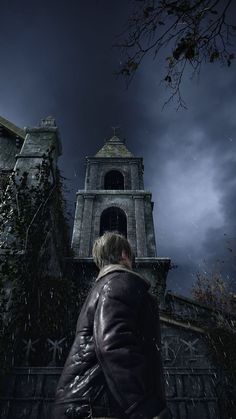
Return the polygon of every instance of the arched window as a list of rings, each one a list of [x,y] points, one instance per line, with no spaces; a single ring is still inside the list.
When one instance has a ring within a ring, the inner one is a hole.
[[[124,176],[119,171],[115,170],[110,170],[112,171],[107,172],[105,176],[104,183],[104,189],[111,190],[124,190]]]
[[[127,237],[127,220],[124,211],[119,208],[115,207],[110,207],[102,212],[102,213],[100,221],[100,237],[103,233],[107,231],[117,231]]]

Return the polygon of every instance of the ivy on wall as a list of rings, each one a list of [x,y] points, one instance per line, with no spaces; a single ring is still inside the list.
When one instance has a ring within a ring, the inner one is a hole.
[[[0,336],[0,363],[3,373],[15,365],[47,366],[50,362],[49,342],[62,340],[65,336],[67,345],[73,337],[79,302],[79,293],[71,279],[65,276],[65,269],[64,258],[70,254],[68,227],[65,212],[65,203],[62,192],[62,179],[58,170],[53,165],[52,148],[44,155],[40,164],[35,169],[33,182],[30,173],[26,171],[22,173],[14,171],[11,176],[2,201],[0,205]],[[63,350],[57,352],[57,363],[60,356],[63,363]]]
[[[219,405],[221,417],[223,419],[232,419],[236,417],[236,361],[235,357],[236,339],[236,335],[229,325],[216,323],[213,328],[206,328],[206,340],[213,356],[216,362],[224,369],[225,375],[219,383],[215,390],[219,400]]]
[[[220,414],[222,419],[236,418],[236,359],[235,355],[236,341],[236,323],[235,300],[235,296],[231,289],[229,284],[222,276],[219,271],[215,271],[209,276],[198,273],[197,278],[192,290],[193,295],[195,300],[205,305],[209,306],[212,310],[212,314],[210,324],[200,321],[200,326],[205,330],[206,342],[215,361],[225,371],[225,375],[215,390],[219,399]],[[222,384],[225,379],[225,385]]]

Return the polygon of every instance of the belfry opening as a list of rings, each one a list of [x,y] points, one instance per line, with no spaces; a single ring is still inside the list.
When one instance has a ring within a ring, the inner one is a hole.
[[[101,215],[100,224],[100,236],[106,232],[107,231],[115,231],[120,233],[127,237],[127,219],[125,214],[124,211],[117,207],[110,207],[103,211]]]
[[[104,179],[104,189],[107,190],[124,190],[124,177],[120,171],[116,170],[112,170],[108,172],[107,172]]]

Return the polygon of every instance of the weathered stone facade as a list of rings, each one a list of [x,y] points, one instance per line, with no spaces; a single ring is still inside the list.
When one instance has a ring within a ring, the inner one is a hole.
[[[20,129],[13,124],[1,117],[0,118],[0,200],[1,202],[3,192],[8,182],[9,177],[15,165],[15,157],[21,148],[24,140],[25,136],[24,130]]]
[[[79,264],[93,266],[90,260],[92,256],[92,247],[94,240],[101,234],[102,215],[107,211],[111,211],[110,218],[114,210],[114,218],[120,216],[115,214],[115,209],[121,210],[125,218],[126,234],[136,257],[136,269],[149,278],[153,286],[160,296],[164,296],[166,276],[171,262],[168,258],[157,258],[154,228],[152,211],[153,205],[151,192],[144,191],[143,172],[143,160],[134,156],[126,147],[125,142],[114,135],[98,152],[94,157],[87,157],[85,189],[77,192],[77,201],[72,239],[72,248],[74,252],[74,259],[78,263],[78,272],[82,272]],[[121,220],[116,220],[112,229],[125,233],[121,229]],[[106,179],[111,173],[110,184],[106,184]],[[120,176],[121,182],[116,185],[115,180]],[[114,183],[112,177],[114,174]]]
[[[151,193],[144,190],[143,177],[143,158],[137,158],[127,149],[124,141],[114,136],[92,157],[88,157],[84,190],[78,191],[72,239],[73,258],[66,258],[67,273],[73,277],[79,288],[89,288],[97,274],[97,270],[92,260],[91,254],[93,241],[105,228],[118,230],[126,234],[136,256],[134,269],[148,278],[152,285],[152,292],[159,298],[162,333],[162,347],[167,399],[175,419],[231,419],[225,413],[222,401],[225,397],[223,391],[230,385],[222,368],[213,359],[205,337],[205,331],[199,324],[211,324],[212,310],[191,300],[166,291],[166,278],[170,263],[168,258],[157,257],[152,210],[153,206]],[[33,419],[50,419],[50,408],[53,402],[54,392],[62,367],[58,355],[60,351],[60,341],[57,348],[52,354],[54,366],[37,367],[22,366],[13,368],[6,378],[4,389],[4,394],[0,394],[0,419],[28,418]],[[15,139],[20,138],[20,150],[17,149],[17,163],[22,170],[30,170],[34,180],[34,167],[44,151],[53,144],[55,148],[54,161],[55,166],[61,149],[56,127],[52,120],[45,119],[41,127],[21,131],[4,119],[0,121],[4,135],[0,140],[1,150],[6,150],[0,157],[0,176],[7,167],[8,173],[15,167],[14,155],[16,150]]]

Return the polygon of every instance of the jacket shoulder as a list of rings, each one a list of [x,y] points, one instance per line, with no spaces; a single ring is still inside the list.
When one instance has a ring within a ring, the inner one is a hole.
[[[147,284],[142,278],[135,273],[123,271],[117,271],[111,278],[107,278],[101,292],[104,295],[111,298],[120,299],[127,302],[132,301],[134,302],[138,300],[141,301],[143,297],[147,295],[149,286]]]

